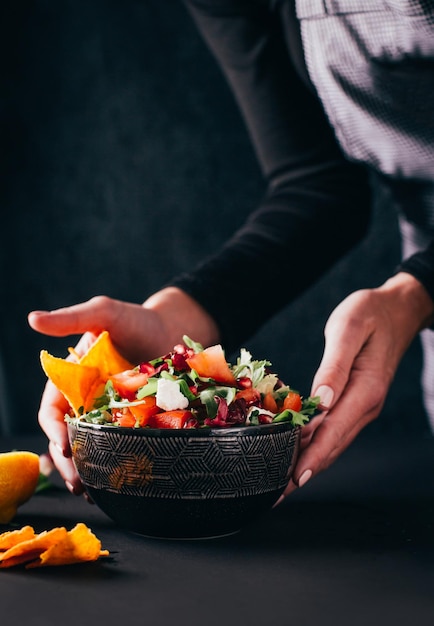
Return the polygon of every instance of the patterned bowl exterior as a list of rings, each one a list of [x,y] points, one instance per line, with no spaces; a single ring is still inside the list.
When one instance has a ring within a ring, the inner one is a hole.
[[[271,507],[288,483],[298,453],[300,430],[286,423],[224,429],[177,430],[167,429],[130,429],[79,423],[68,427],[74,462],[81,479],[93,500],[105,513],[121,526],[149,536],[183,538],[218,536],[235,532],[259,514]]]

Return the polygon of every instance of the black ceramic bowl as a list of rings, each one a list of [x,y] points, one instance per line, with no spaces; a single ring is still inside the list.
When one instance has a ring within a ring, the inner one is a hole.
[[[287,485],[297,457],[300,438],[300,428],[286,423],[219,429],[137,429],[95,425],[84,423],[68,424],[68,428],[74,463],[87,491],[97,506],[120,526],[147,536],[166,538],[200,538],[220,536],[236,532],[271,507]]]

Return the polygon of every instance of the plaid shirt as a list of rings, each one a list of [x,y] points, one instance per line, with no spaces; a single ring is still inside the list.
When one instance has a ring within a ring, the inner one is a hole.
[[[296,0],[297,17],[301,20],[301,30],[307,68],[342,148],[350,159],[367,164],[385,177],[399,213],[430,237],[434,237],[434,0]],[[432,243],[428,248],[402,263],[398,269],[404,269],[419,277],[434,297],[434,247]]]
[[[411,194],[401,194],[401,210],[417,224],[434,232],[434,0],[297,0],[297,17],[301,20],[301,29],[307,67],[341,146],[349,158],[369,165],[379,172],[393,179],[419,181],[420,185],[412,185]]]

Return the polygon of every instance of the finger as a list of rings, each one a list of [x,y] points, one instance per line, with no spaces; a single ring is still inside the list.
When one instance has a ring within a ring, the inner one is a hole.
[[[69,412],[69,407],[68,403],[64,397],[58,390],[53,383],[49,380],[46,385],[42,396],[41,403],[38,415],[39,424],[49,440],[64,457],[70,457],[70,450],[65,421],[65,415]]]
[[[354,377],[336,407],[327,413],[313,433],[309,444],[300,453],[293,476],[294,482],[301,486],[309,479],[330,466],[337,458],[352,442],[364,427],[379,415],[387,391],[377,382],[376,392],[372,378]]]
[[[336,404],[348,382],[355,359],[370,336],[370,328],[361,329],[357,322],[357,333],[354,324],[356,323],[351,316],[347,314],[346,302],[344,306],[338,307],[329,319],[325,331],[325,345],[322,359],[313,380],[311,395],[320,397],[320,408],[328,409]]]
[[[71,493],[75,495],[80,495],[84,493],[85,489],[76,471],[75,467],[71,458],[65,458],[59,450],[56,445],[51,442],[49,444],[49,451],[53,461],[60,475],[64,481],[66,486]]]
[[[71,452],[65,420],[65,416],[69,410],[69,404],[53,383],[49,380],[46,385],[42,397],[38,417],[39,423],[42,429],[45,433],[49,441],[48,449],[52,460],[57,470],[64,481],[69,491],[75,495],[79,495],[84,493],[84,487],[79,477],[72,460],[71,456]]]
[[[97,296],[84,303],[52,311],[34,311],[28,314],[29,325],[35,330],[44,334],[56,336],[74,335],[84,333],[77,346],[77,352],[84,352],[103,330],[108,331],[115,346],[123,356],[133,362],[138,362],[146,358],[152,358],[159,354],[164,353],[168,346],[166,335],[161,329],[156,314],[138,304],[121,302],[104,296]]]
[[[307,483],[311,478],[327,468],[345,451],[365,426],[378,416],[383,405],[387,390],[387,383],[381,385],[375,372],[369,375],[365,373],[353,373],[351,381],[335,408],[319,416],[319,420],[302,434],[300,452],[292,477],[292,481],[284,491],[284,497],[290,494],[296,486],[301,487]]]
[[[74,348],[74,353],[81,357],[88,351],[91,346],[96,340],[98,336],[93,333],[89,332],[85,332],[80,338],[78,342]],[[66,360],[74,360],[74,355],[69,355]]]
[[[294,491],[298,489],[298,486],[290,479],[288,484],[284,491],[277,500],[274,504],[272,508],[275,508],[281,504],[286,498],[289,495]]]
[[[309,444],[316,430],[322,422],[327,414],[327,411],[324,411],[312,418],[307,424],[303,426],[301,433],[300,444],[300,450],[305,449]]]
[[[327,413],[323,412],[324,413],[319,414],[313,418],[302,428],[301,432],[299,448],[300,452],[306,448],[309,445],[316,430],[320,425],[324,419]],[[288,495],[297,489],[300,486],[294,482],[292,478],[288,481],[288,484],[283,493],[279,498],[274,505],[274,507],[278,506]]]
[[[97,335],[109,325],[117,314],[117,310],[118,302],[104,296],[97,296],[85,302],[68,307],[61,308],[51,311],[33,311],[28,314],[28,324],[35,330],[41,333],[56,336],[64,336],[72,334],[79,334],[90,331]]]

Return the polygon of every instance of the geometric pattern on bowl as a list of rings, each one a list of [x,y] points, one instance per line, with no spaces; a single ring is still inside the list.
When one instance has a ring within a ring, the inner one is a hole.
[[[134,430],[83,424],[68,426],[75,465],[83,483],[88,487],[126,495],[178,499],[204,499],[235,498],[272,492],[285,487],[292,472],[294,462],[297,456],[301,428],[282,423],[255,427],[170,431]]]

